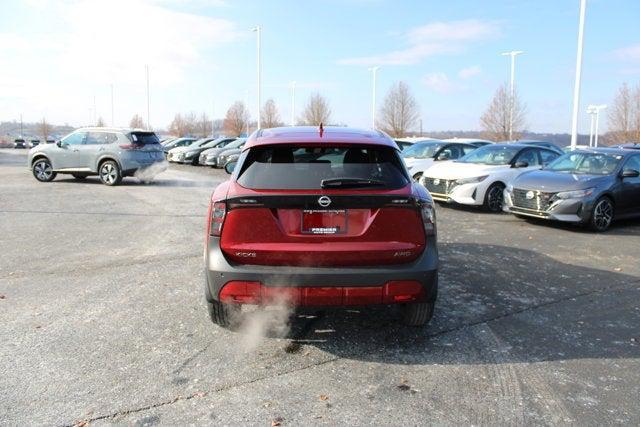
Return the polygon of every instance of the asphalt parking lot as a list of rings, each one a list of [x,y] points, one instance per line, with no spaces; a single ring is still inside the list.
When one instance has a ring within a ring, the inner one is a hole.
[[[441,259],[440,292],[434,320],[427,328],[414,329],[402,326],[395,311],[384,308],[331,311],[317,310],[294,317],[285,337],[269,332],[261,340],[244,331],[231,331],[214,326],[208,318],[203,297],[202,251],[208,198],[215,185],[227,177],[223,171],[174,165],[149,186],[127,178],[122,186],[109,188],[92,178],[82,182],[63,176],[48,184],[38,183],[25,167],[26,152],[0,151],[0,425],[135,424],[299,425],[332,424],[640,424],[640,220],[616,224],[606,234],[593,234],[585,230],[442,206],[437,209]]]

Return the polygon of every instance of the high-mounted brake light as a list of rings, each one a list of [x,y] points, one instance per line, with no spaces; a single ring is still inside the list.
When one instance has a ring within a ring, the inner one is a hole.
[[[210,208],[209,229],[209,235],[214,236],[220,236],[222,228],[226,214],[226,202],[214,202]]]

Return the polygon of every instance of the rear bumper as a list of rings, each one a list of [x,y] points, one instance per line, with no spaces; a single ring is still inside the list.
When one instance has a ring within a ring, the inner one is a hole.
[[[153,166],[158,168],[156,172],[158,173],[162,172],[167,169],[167,162],[163,159],[150,159],[147,161],[139,161],[132,159],[122,159],[120,160],[123,173],[126,176],[134,174],[135,172],[143,170]],[[159,167],[154,165],[164,165],[164,167]]]
[[[416,261],[405,264],[381,266],[349,267],[310,267],[243,265],[230,263],[224,256],[219,245],[219,238],[209,237],[204,256],[208,290],[213,299],[219,300],[220,291],[228,282],[258,282],[265,288],[341,288],[346,289],[378,287],[382,290],[388,282],[405,281],[419,282],[423,289],[423,300],[434,301],[437,294],[438,272],[438,256],[436,238],[430,238],[423,253]],[[333,301],[330,305],[350,305],[343,297],[342,303]],[[307,303],[303,305],[315,305]]]

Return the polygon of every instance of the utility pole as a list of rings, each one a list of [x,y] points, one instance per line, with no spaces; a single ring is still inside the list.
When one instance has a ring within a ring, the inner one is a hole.
[[[377,72],[380,67],[379,66],[375,66],[368,69],[373,72],[372,73],[372,113],[371,111],[372,117],[372,129],[375,130],[376,128],[376,78]]]
[[[261,129],[261,26],[256,26],[251,30],[257,32],[257,130]]]
[[[246,128],[246,136],[249,137],[250,116],[250,114],[247,114],[248,117],[247,119]],[[247,113],[248,113],[248,96],[249,90],[247,89],[245,89],[245,104],[247,109]]]
[[[586,0],[580,0],[580,8],[577,51],[576,66],[573,106],[571,142],[571,150],[575,150],[577,143],[577,137],[578,117],[580,96],[581,80],[581,73],[583,52],[584,28],[586,9]],[[596,135],[596,143],[597,141],[597,133]]]
[[[96,101],[96,97],[94,94],[93,99],[93,126],[96,126],[97,124],[97,112]]]
[[[291,126],[295,126],[295,99],[296,81],[293,81],[290,83],[291,87]]]
[[[20,136],[22,139],[23,135],[23,117],[21,112],[20,117]]]
[[[509,111],[510,115],[509,122],[509,140],[512,141],[513,139],[513,117],[515,102],[515,91],[514,87],[515,81],[515,57],[525,52],[521,51],[511,51],[509,52],[505,52],[500,55],[505,56],[510,56],[511,58],[510,86],[510,102]]]

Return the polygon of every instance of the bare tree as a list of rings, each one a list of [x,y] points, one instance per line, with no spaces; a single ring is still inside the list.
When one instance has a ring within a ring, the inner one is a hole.
[[[212,134],[212,123],[207,114],[203,112],[200,117],[197,124],[197,133],[202,137],[206,137]]]
[[[380,111],[380,128],[393,137],[402,137],[416,124],[419,117],[419,107],[414,97],[411,93],[409,86],[404,82],[401,81],[394,84],[389,90]]]
[[[273,99],[268,99],[265,104],[262,110],[262,124],[264,128],[271,128],[281,126],[283,125],[276,105]]]
[[[507,84],[502,84],[496,91],[492,100],[487,109],[483,114],[480,119],[481,126],[487,138],[499,141],[505,141],[509,139],[510,117],[510,109],[513,105],[512,137],[517,140],[525,129],[526,125],[526,107],[520,100],[517,90],[514,90],[514,96],[512,100],[507,88]]]
[[[609,143],[616,144],[640,141],[640,84],[633,89],[625,82],[619,89],[612,103],[608,109],[608,130],[607,139]]]
[[[228,110],[224,119],[223,128],[228,135],[237,137],[245,132],[250,118],[249,112],[244,103],[240,101],[236,101]]]
[[[145,128],[145,124],[141,116],[137,114],[135,114],[132,118],[130,122],[130,127],[133,128],[141,129]]]
[[[98,127],[105,127],[106,125],[102,117],[98,117],[97,121],[95,126]]]
[[[44,143],[45,142],[46,142],[50,133],[50,129],[51,129],[50,125],[46,122],[45,118],[43,118],[38,127],[39,127],[39,131],[40,135],[42,135]]]
[[[184,134],[187,135],[192,136],[197,134],[199,125],[199,120],[194,112],[190,112],[184,116],[184,123],[185,129]]]
[[[327,124],[331,117],[331,111],[327,100],[318,93],[311,95],[300,120],[299,121],[303,124],[314,126],[318,126],[322,123]]]

